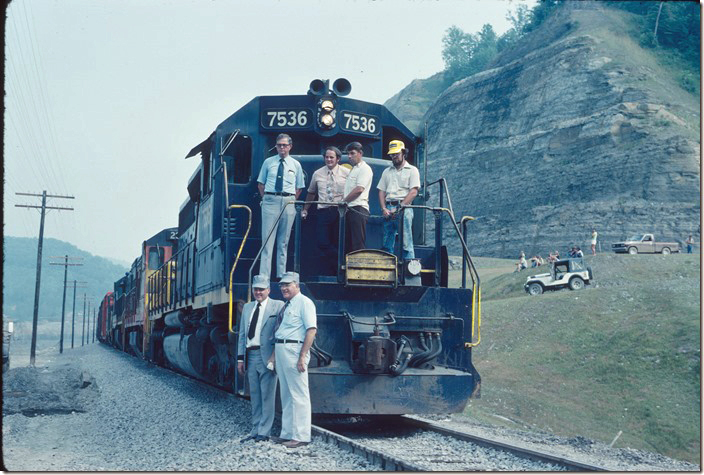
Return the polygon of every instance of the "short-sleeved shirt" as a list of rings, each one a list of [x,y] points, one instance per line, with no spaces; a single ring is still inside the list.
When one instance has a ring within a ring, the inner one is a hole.
[[[591,235],[591,244],[596,244],[597,240],[598,233],[595,230]]]
[[[373,177],[373,172],[371,168],[363,159],[358,164],[353,167],[348,176],[345,184],[344,193],[345,198],[355,187],[360,186],[364,188],[363,192],[353,201],[347,204],[349,207],[360,206],[364,207],[368,212],[369,210],[368,197]]]
[[[349,169],[338,164],[331,170],[326,166],[324,166],[313,173],[310,184],[307,191],[310,194],[318,194],[318,201],[338,202],[343,200],[344,196],[345,183],[350,172]],[[319,209],[331,207],[335,205],[318,204]]]
[[[295,194],[297,189],[301,189],[305,187],[303,170],[299,162],[289,155],[284,160],[283,191],[285,193]],[[272,193],[276,191],[275,188],[280,159],[278,154],[268,158],[263,163],[257,181],[265,185],[265,192]]]
[[[410,190],[414,188],[420,188],[420,178],[418,169],[406,161],[404,165],[399,171],[393,164],[384,170],[378,185],[378,189],[385,192],[387,200],[401,200],[406,197]]]
[[[284,311],[283,319],[275,334],[275,339],[283,339],[303,341],[307,330],[311,328],[317,328],[317,318],[315,305],[312,300],[301,293],[299,293],[290,300]]]

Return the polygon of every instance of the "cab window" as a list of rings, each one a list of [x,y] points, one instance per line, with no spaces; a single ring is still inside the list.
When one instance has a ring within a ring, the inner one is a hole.
[[[237,135],[224,153],[223,158],[227,165],[228,183],[243,184],[249,183],[251,178],[252,160],[252,141],[250,137],[245,135]]]
[[[155,270],[162,266],[164,262],[164,248],[160,247],[153,247],[149,248],[148,263],[148,268],[151,270]]]

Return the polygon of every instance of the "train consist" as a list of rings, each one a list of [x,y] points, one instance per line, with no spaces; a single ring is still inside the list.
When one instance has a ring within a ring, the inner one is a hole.
[[[185,157],[199,157],[197,166],[187,184],[188,195],[180,209],[177,228],[165,229],[142,243],[142,251],[126,275],[117,280],[100,305],[98,331],[100,341],[164,366],[246,396],[248,389],[236,370],[237,334],[242,306],[251,299],[250,279],[258,272],[260,249],[269,236],[262,236],[257,176],[263,161],[274,153],[277,134],[285,133],[293,137],[293,155],[303,166],[307,186],[314,171],[323,165],[322,152],[331,144],[340,148],[355,140],[363,145],[364,159],[374,170],[365,249],[344,255],[345,219],[340,219],[338,260],[334,266],[322,266],[316,244],[315,206],[305,221],[300,220],[306,192],[289,204],[297,209],[286,268],[301,274],[301,292],[315,301],[318,329],[309,369],[312,409],[315,414],[394,414],[462,412],[470,397],[479,395],[480,377],[472,362],[472,348],[479,343],[481,289],[466,243],[467,224],[471,217],[455,217],[445,179],[427,183],[423,143],[384,106],[346,97],[352,88],[346,79],[338,79],[330,86],[329,81],[313,80],[306,95],[256,97],[218,125],[214,132]],[[375,190],[383,170],[391,164],[384,154],[391,140],[402,140],[409,150],[408,160],[421,170],[422,189],[413,203],[415,260],[403,260],[400,244],[396,255],[381,251],[383,222]],[[448,256],[442,227],[449,227],[463,252],[462,282],[458,288],[448,288]],[[426,204],[431,193],[436,194],[439,207]],[[271,298],[282,299],[278,286],[272,285]],[[347,207],[338,205],[341,217]]]

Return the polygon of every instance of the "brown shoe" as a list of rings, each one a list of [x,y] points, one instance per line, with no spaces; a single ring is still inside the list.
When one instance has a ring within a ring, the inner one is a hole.
[[[271,436],[270,439],[272,442],[277,443],[284,444],[282,443],[288,442],[291,440],[289,439],[283,439],[279,437],[275,436]]]
[[[283,445],[288,448],[296,448],[310,444],[307,442],[293,440],[289,440],[291,441],[285,442],[284,441]]]

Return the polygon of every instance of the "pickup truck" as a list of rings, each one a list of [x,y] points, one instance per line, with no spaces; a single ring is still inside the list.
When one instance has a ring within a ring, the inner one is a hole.
[[[633,255],[640,253],[662,253],[663,255],[667,255],[673,252],[680,252],[680,245],[676,242],[656,242],[654,238],[653,234],[645,234],[641,235],[635,235],[622,242],[612,243],[612,250],[617,253],[628,253]]]

